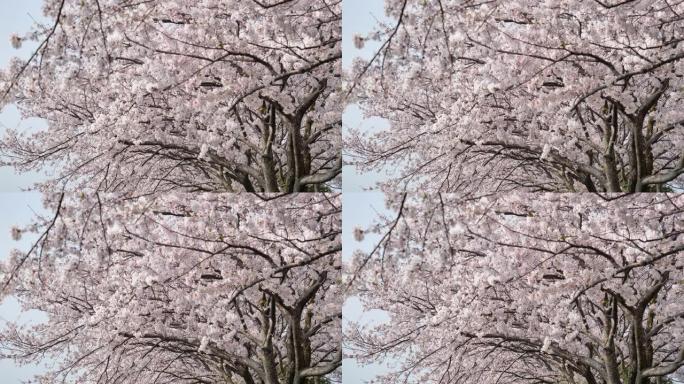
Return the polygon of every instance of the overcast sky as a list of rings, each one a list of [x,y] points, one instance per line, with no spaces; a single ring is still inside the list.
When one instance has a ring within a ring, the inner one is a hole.
[[[10,45],[9,38],[12,33],[16,33],[20,36],[28,32],[35,21],[45,21],[41,9],[42,0],[24,0],[11,2],[11,6],[5,5],[0,15],[0,68],[6,69],[12,57],[16,56],[22,58],[27,59],[35,49],[38,44],[30,42],[23,44],[20,50],[15,49]],[[0,111],[0,134],[9,129],[15,129],[25,131],[45,127],[45,123],[38,119],[27,119],[22,121],[18,112],[14,106],[8,106]],[[36,173],[17,175],[10,167],[0,167],[0,192],[13,192],[25,189],[41,178]]]
[[[362,50],[356,49],[353,43],[353,35],[358,34],[364,35],[373,30],[379,20],[386,20],[383,0],[343,0],[343,70],[349,70],[353,61],[357,57],[370,59],[379,46],[378,42],[367,42]],[[352,166],[344,166],[343,171],[343,191],[357,192],[365,190],[375,186],[376,182],[383,179],[383,174],[374,172],[358,173]],[[358,106],[350,105],[345,110],[343,117],[343,134],[350,128],[360,128],[364,130],[375,130],[387,127],[387,122],[379,118],[364,119]]]
[[[1,192],[0,197],[0,260],[5,260],[12,249],[28,250],[35,240],[35,236],[23,236],[20,241],[11,240],[10,229],[15,225],[20,227],[29,224],[35,214],[46,214],[42,207],[40,194],[33,192]],[[29,379],[35,374],[40,372],[40,368],[34,365],[21,367],[17,367],[12,360],[0,359],[0,382],[10,384],[18,384]],[[0,327],[3,327],[6,321],[17,321],[21,323],[29,323],[39,321],[43,318],[39,312],[33,311],[23,314],[15,298],[10,298],[0,303]]]
[[[9,167],[0,167],[0,260],[5,260],[12,248],[27,250],[35,239],[35,236],[25,236],[18,242],[11,239],[10,230],[13,225],[23,226],[29,223],[36,214],[44,214],[40,194],[33,192],[21,192],[40,179],[40,175],[33,174],[18,175]],[[22,35],[29,31],[35,20],[43,20],[41,8],[42,0],[23,0],[6,3],[0,15],[0,67],[6,68],[13,56],[27,59],[36,47],[35,43],[24,44],[20,50],[12,48],[8,39],[13,32]],[[22,121],[15,106],[7,106],[0,113],[0,135],[8,129],[16,129],[24,131],[45,127],[45,123],[38,119],[27,119]],[[0,359],[1,383],[18,384],[29,379],[42,369],[36,366],[17,367],[12,361]],[[15,299],[8,299],[0,304],[0,328],[5,321],[18,321],[25,323],[37,322],[42,318],[38,312],[23,313]]]
[[[390,213],[385,207],[384,196],[381,192],[367,192],[363,193],[353,192],[344,192],[343,197],[343,212],[342,216],[343,236],[343,261],[350,262],[354,250],[362,250],[368,252],[375,246],[380,239],[380,235],[370,234],[366,235],[363,242],[356,242],[353,238],[353,231],[354,227],[366,228],[374,221],[379,214],[386,215]],[[354,384],[363,383],[388,370],[384,365],[375,364],[364,366],[358,364],[352,359],[344,359],[343,364],[343,384]],[[376,310],[365,311],[357,298],[353,297],[346,300],[343,310],[343,328],[350,321],[359,322],[367,324],[382,322],[388,320],[387,315],[380,311]]]
[[[379,239],[379,236],[367,235],[362,243],[354,241],[352,232],[355,227],[365,228],[372,223],[378,213],[386,213],[383,194],[378,192],[368,193],[358,193],[375,185],[376,182],[382,179],[382,175],[377,173],[360,174],[352,167],[344,166],[343,174],[343,260],[349,261],[354,251],[358,249],[369,251]],[[349,70],[355,57],[370,58],[380,44],[372,42],[366,43],[363,50],[354,48],[353,39],[354,34],[364,35],[373,30],[379,20],[385,20],[384,0],[343,0],[343,70]],[[343,364],[343,383],[348,384],[365,383],[388,369],[384,366],[376,364],[361,366],[351,359],[344,359]],[[365,311],[357,298],[349,298],[345,303],[343,310],[343,325],[350,321],[358,321],[364,323],[377,323],[387,319],[385,314],[376,310]],[[382,129],[388,125],[384,120],[377,118],[364,119],[358,106],[352,105],[347,107],[343,115],[343,135],[348,128],[361,128],[365,130]]]

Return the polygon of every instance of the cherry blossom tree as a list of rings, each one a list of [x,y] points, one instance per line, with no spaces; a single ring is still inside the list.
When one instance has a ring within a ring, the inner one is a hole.
[[[38,42],[38,48],[28,61],[15,60],[0,77],[3,104],[16,103],[24,115],[47,119],[50,128],[36,133],[10,132],[0,146],[4,162],[23,170],[55,170],[52,182],[72,185],[73,189],[86,188],[111,191],[242,191],[271,192],[326,191],[338,185],[341,168],[340,45],[341,23],[340,0],[251,0],[170,0],[138,1],[122,0],[45,0],[44,10],[52,25],[37,25],[31,33],[11,35],[11,43],[17,48],[25,40]]]
[[[533,200],[524,194],[503,195],[466,201],[454,194],[419,196],[393,195],[387,202],[396,215],[379,219],[376,225],[356,232],[357,240],[372,232],[383,235],[376,248],[366,254],[358,252],[349,267],[348,281],[367,307],[385,310],[391,320],[380,325],[351,327],[345,334],[352,356],[364,362],[396,359],[398,366],[394,372],[377,381],[383,383],[486,383],[631,384],[669,383],[673,375],[684,372],[684,195],[656,194],[599,195],[579,194],[537,194]]]
[[[120,383],[320,384],[338,381],[341,362],[341,280],[340,196],[324,194],[271,195],[231,194],[178,194],[130,199],[111,194],[57,195],[46,198],[46,205],[56,214],[39,219],[31,226],[12,230],[16,239],[29,231],[41,236],[28,254],[15,253],[0,269],[5,295],[15,295],[25,308],[45,312],[48,322],[30,326],[11,324],[0,332],[2,354],[23,363],[52,359],[56,365],[39,382]]]
[[[385,0],[386,10],[394,22],[380,25],[375,33],[356,37],[355,44],[360,48],[368,41],[377,41],[382,45],[370,60],[358,60],[349,76],[348,91],[369,116],[386,117],[392,128],[371,133],[354,130],[344,142],[351,160],[361,171],[396,169],[384,185],[390,192],[398,189],[469,193],[476,191],[571,191],[611,192],[666,191],[682,185],[684,170],[684,119],[683,100],[684,74],[683,27],[684,2],[665,0],[599,0],[495,1]]]

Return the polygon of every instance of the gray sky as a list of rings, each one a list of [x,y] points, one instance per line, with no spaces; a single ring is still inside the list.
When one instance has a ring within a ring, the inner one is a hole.
[[[342,46],[343,56],[343,70],[349,70],[355,57],[370,59],[380,45],[375,42],[367,42],[362,50],[355,49],[353,42],[353,35],[358,34],[364,35],[372,31],[379,20],[386,20],[383,0],[343,0],[343,42]],[[365,190],[374,186],[376,182],[383,179],[383,173],[370,172],[362,174],[357,172],[352,166],[344,166],[343,171],[343,191],[356,192]],[[388,125],[386,121],[377,117],[364,119],[357,105],[349,105],[343,115],[343,134],[350,128],[360,128],[366,130],[385,129]]]
[[[366,228],[372,223],[379,214],[385,215],[390,213],[384,202],[384,194],[377,192],[344,192],[343,199],[342,225],[343,229],[343,261],[349,262],[354,251],[358,249],[368,252],[376,245],[381,236],[374,234],[366,235],[363,242],[356,242],[353,237],[353,231],[355,227]],[[387,321],[388,317],[384,312],[377,310],[365,311],[357,297],[351,297],[345,301],[343,309],[343,328],[350,321],[372,324]],[[373,364],[365,366],[359,365],[352,359],[344,359],[343,364],[343,384],[350,384],[364,383],[381,373],[387,371],[386,366],[381,364]]]
[[[10,167],[0,167],[0,260],[5,260],[12,248],[27,250],[35,239],[35,236],[23,236],[19,242],[11,240],[10,230],[13,225],[23,226],[29,223],[36,213],[40,214],[45,212],[42,207],[40,194],[35,192],[22,192],[41,177],[35,173],[18,175]],[[11,6],[7,3],[0,15],[0,67],[5,69],[13,56],[28,58],[38,44],[26,43],[18,50],[12,48],[9,42],[10,34],[17,32],[20,36],[29,31],[35,20],[43,20],[41,8],[42,0],[25,0],[11,2]],[[0,110],[0,135],[8,129],[31,130],[45,127],[44,121],[37,119],[27,119],[22,121],[18,111],[13,105]],[[26,324],[41,320],[42,316],[37,311],[23,312],[15,299],[10,298],[0,303],[0,328],[7,321],[18,321]],[[18,367],[10,360],[0,359],[0,372],[2,372],[2,383],[15,384],[31,379],[33,375],[41,371],[41,367],[33,365]]]
[[[41,9],[42,0],[24,0],[20,1],[12,1],[10,6],[6,3],[0,15],[0,68],[5,69],[13,56],[28,59],[38,45],[32,42],[24,43],[21,49],[17,50],[10,45],[9,38],[12,33],[17,33],[20,37],[29,31],[35,20],[45,22]],[[22,121],[16,107],[10,105],[0,111],[0,136],[8,129],[15,129],[24,131],[38,129],[46,126],[45,122],[39,119],[27,119]],[[24,190],[40,179],[40,175],[34,173],[18,175],[10,167],[0,167],[0,193]]]
[[[367,235],[363,242],[359,243],[354,240],[352,232],[355,227],[367,227],[375,218],[378,212],[387,213],[384,203],[383,193],[375,192],[358,193],[375,185],[375,183],[383,178],[383,174],[375,173],[360,174],[352,167],[346,165],[343,169],[343,259],[348,262],[356,249],[369,251],[380,238],[374,235]],[[380,44],[372,42],[366,43],[363,50],[354,48],[353,39],[354,34],[366,34],[372,31],[378,20],[385,20],[384,0],[343,0],[343,70],[349,70],[355,57],[370,58]],[[343,364],[343,384],[364,383],[387,371],[387,367],[381,364],[359,365],[352,359],[344,359]],[[365,311],[357,297],[351,297],[345,301],[343,309],[343,328],[348,321],[356,321],[369,324],[387,320],[386,314],[376,310]],[[387,122],[377,117],[364,119],[358,106],[349,105],[343,115],[343,134],[350,128],[360,128],[366,130],[382,129],[387,127]]]
[[[12,249],[28,250],[35,240],[36,236],[23,236],[19,242],[11,239],[10,230],[13,225],[23,226],[29,224],[36,213],[45,214],[42,206],[40,193],[35,192],[1,192],[0,197],[0,260],[4,261]],[[0,303],[0,329],[6,321],[15,321],[26,324],[38,321],[44,318],[36,311],[22,312],[18,303],[15,299],[11,298]],[[2,372],[1,383],[17,384],[29,379],[41,370],[40,367],[34,365],[17,367],[12,360],[0,359],[0,372]]]

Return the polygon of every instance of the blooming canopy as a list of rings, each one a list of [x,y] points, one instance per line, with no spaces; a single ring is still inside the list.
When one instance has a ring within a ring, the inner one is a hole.
[[[25,116],[46,118],[49,128],[32,134],[10,131],[0,146],[3,162],[22,170],[53,170],[55,175],[50,181],[81,189],[149,191],[227,191],[286,192],[326,190],[339,183],[341,110],[340,106],[340,1],[308,0],[275,1],[161,0],[139,2],[111,0],[46,0],[43,7],[51,25],[39,25],[25,37],[12,36],[15,45],[26,39],[39,41],[39,47],[28,61],[15,60],[0,78],[3,104],[16,103]]]
[[[681,183],[684,170],[684,98],[683,3],[665,0],[595,1],[560,0],[530,1],[495,1],[385,0],[385,7],[392,22],[378,27],[378,31],[355,41],[376,40],[382,44],[371,60],[357,60],[349,76],[348,90],[367,115],[387,118],[391,128],[375,132],[352,130],[344,146],[360,171],[394,168],[393,176],[381,184],[388,190],[413,190],[467,193],[518,190],[522,191],[611,192],[666,191]]]

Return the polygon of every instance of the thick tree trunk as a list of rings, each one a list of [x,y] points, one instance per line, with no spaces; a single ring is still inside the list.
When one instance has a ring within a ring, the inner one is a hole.
[[[263,145],[261,157],[263,177],[264,177],[264,187],[266,192],[277,192],[279,191],[274,164],[272,146],[277,126],[276,117],[276,108],[272,104],[269,108],[269,119],[263,126]]]

